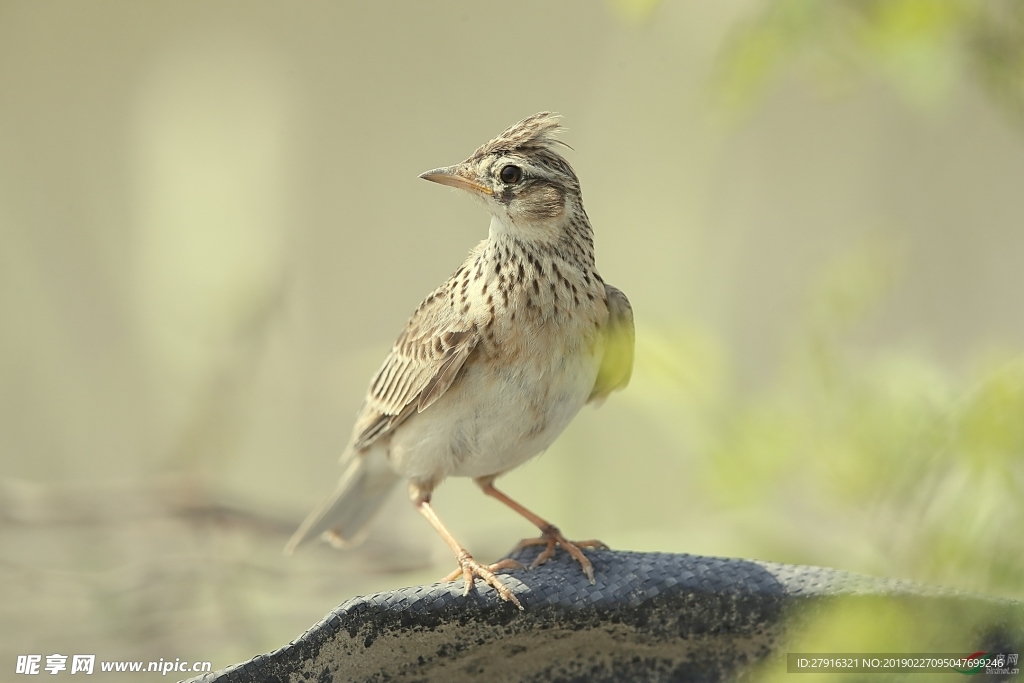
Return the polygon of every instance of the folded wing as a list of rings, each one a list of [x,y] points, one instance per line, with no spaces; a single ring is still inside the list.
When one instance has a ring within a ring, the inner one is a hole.
[[[413,315],[370,384],[366,401],[354,427],[353,450],[358,452],[392,431],[414,412],[425,410],[451,387],[463,365],[476,346],[479,338],[475,324],[454,310],[443,286],[427,297]]]
[[[605,338],[604,353],[595,384],[588,401],[600,403],[612,392],[626,387],[631,377],[634,360],[634,345],[635,335],[632,308],[625,294],[613,286],[605,284],[606,300],[608,311],[608,320],[604,330]]]

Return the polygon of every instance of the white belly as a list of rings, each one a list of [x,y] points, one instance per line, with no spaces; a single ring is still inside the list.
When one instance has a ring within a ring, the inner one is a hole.
[[[412,416],[395,431],[390,444],[390,463],[401,474],[414,480],[437,483],[447,476],[481,477],[500,474],[517,466],[546,449],[564,429],[587,400],[595,382],[600,354],[578,346],[547,357],[506,364],[498,370],[483,358],[469,360],[452,388],[424,412]]]

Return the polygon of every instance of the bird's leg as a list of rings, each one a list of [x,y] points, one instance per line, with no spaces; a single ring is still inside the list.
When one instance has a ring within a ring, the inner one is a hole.
[[[514,549],[513,554],[526,547],[536,545],[546,545],[545,549],[541,552],[531,565],[531,569],[544,563],[554,555],[556,545],[560,546],[579,562],[590,583],[595,585],[595,580],[592,563],[583,553],[581,548],[598,549],[608,549],[607,545],[598,540],[570,542],[563,536],[558,528],[537,515],[495,488],[493,482],[495,477],[483,477],[475,481],[484,493],[500,501],[524,517],[540,529],[542,535],[538,538],[524,539]]]
[[[508,559],[492,565],[482,565],[456,540],[440,519],[430,504],[431,490],[422,488],[414,483],[410,483],[410,496],[415,507],[430,523],[449,546],[455,555],[460,567],[442,580],[453,581],[461,575],[464,581],[466,596],[474,585],[475,577],[478,576],[495,589],[501,598],[514,604],[522,611],[523,605],[507,586],[503,584],[494,572],[501,569],[516,568],[523,568],[522,564],[514,560]]]

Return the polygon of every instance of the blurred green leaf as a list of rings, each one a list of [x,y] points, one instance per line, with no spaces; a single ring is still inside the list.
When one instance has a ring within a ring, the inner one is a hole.
[[[816,34],[825,30],[827,8],[815,0],[779,0],[769,4],[759,18],[739,24],[727,42],[719,62],[716,84],[720,101],[727,109],[738,110],[747,109],[764,90],[771,79],[791,60],[814,42]]]
[[[647,20],[653,13],[662,0],[610,0],[610,5],[615,14],[625,21],[632,24],[638,24]]]
[[[926,109],[948,100],[957,82],[964,78],[977,82],[1006,110],[1024,122],[1024,4],[1014,0],[971,2],[967,0],[767,0],[750,19],[738,25],[724,44],[713,83],[720,105],[734,115],[748,110],[771,84],[790,69],[807,74],[818,88],[832,92],[846,89],[850,81],[876,77],[892,85],[910,104]]]

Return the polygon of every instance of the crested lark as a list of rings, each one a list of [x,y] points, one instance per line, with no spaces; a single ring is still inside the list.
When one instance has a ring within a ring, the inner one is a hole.
[[[504,503],[540,528],[542,536],[519,545],[546,545],[534,565],[547,561],[559,545],[577,560],[592,584],[594,568],[579,547],[604,547],[597,541],[571,543],[557,528],[494,488],[495,479],[546,449],[587,402],[599,402],[628,383],[633,363],[633,318],[627,296],[602,280],[595,267],[592,230],[583,206],[578,177],[556,148],[557,116],[543,111],[515,124],[474,152],[465,162],[423,173],[421,178],[467,191],[485,204],[491,215],[489,236],[475,248],[454,275],[420,303],[371,383],[342,462],[345,469],[335,493],[314,510],[290,539],[285,552],[290,552],[304,539],[321,534],[334,543],[354,542],[400,478],[408,480],[412,502],[455,552],[459,567],[447,580],[463,577],[467,594],[477,575],[522,610],[519,600],[493,572],[521,565],[511,560],[488,566],[478,563],[445,527],[430,504],[432,492],[448,475],[473,477],[484,493]]]

